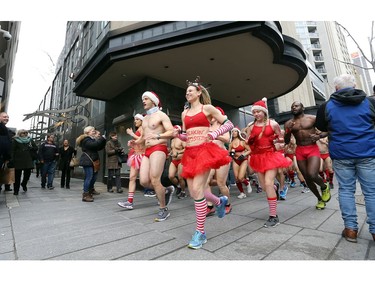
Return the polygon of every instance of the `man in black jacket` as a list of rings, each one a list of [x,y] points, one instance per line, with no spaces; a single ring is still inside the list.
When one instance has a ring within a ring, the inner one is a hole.
[[[3,169],[8,163],[10,159],[10,155],[12,138],[14,135],[14,133],[6,127],[6,126],[9,121],[9,115],[5,112],[0,112],[0,169]],[[10,184],[5,184],[5,191],[12,191]],[[0,192],[1,190],[1,183],[0,185]]]
[[[48,134],[47,137],[47,141],[42,144],[41,145],[39,149],[39,157],[41,164],[42,162],[41,177],[41,188],[46,188],[46,182],[47,184],[47,188],[49,189],[53,189],[53,182],[55,173],[56,165],[56,159],[58,158],[59,154],[59,149],[54,142],[54,135],[52,134]],[[47,177],[48,175],[48,179],[47,181]]]

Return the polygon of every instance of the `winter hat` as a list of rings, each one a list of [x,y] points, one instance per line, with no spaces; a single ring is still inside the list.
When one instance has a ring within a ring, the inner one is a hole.
[[[136,119],[136,118],[143,121],[144,117],[144,116],[138,113],[134,116],[134,119]]]
[[[268,115],[267,98],[265,97],[263,98],[262,99],[262,100],[255,102],[252,107],[251,111],[253,112],[254,110],[258,110],[262,111]]]
[[[143,99],[144,97],[148,97],[155,105],[161,109],[162,109],[160,99],[157,94],[151,91],[147,91],[143,93],[142,98]]]
[[[239,138],[243,140],[244,142],[246,139],[246,133],[239,131],[241,130],[237,127],[235,127],[230,131],[232,132],[230,140],[230,142],[232,142],[233,136],[233,132],[236,131],[237,131]]]

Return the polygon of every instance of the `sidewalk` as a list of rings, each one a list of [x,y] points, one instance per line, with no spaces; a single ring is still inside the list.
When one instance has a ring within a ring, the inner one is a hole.
[[[70,190],[59,188],[59,178],[55,178],[53,190],[40,189],[40,181],[33,173],[26,193],[21,191],[17,197],[10,192],[0,194],[0,260],[135,260],[139,261],[156,260],[170,261],[174,260],[205,260],[216,261],[235,260],[240,261],[275,260],[375,260],[375,245],[368,231],[364,206],[360,201],[357,205],[360,232],[357,244],[350,243],[341,237],[343,226],[337,199],[337,182],[332,192],[332,198],[325,210],[315,210],[316,199],[311,193],[301,194],[302,187],[289,188],[287,200],[278,202],[278,213],[281,224],[275,228],[264,228],[263,224],[268,217],[268,207],[264,192],[258,194],[254,191],[244,199],[237,199],[238,191],[236,187],[231,188],[232,212],[223,218],[208,217],[206,222],[207,242],[202,249],[196,250],[187,249],[187,245],[195,229],[195,212],[192,198],[178,199],[175,195],[170,206],[171,215],[165,222],[154,222],[158,209],[157,199],[144,197],[142,192],[136,191],[134,205],[134,210],[125,210],[117,206],[117,202],[123,200],[127,194],[127,188],[123,194],[107,193],[104,183],[97,183],[95,188],[102,194],[95,196],[95,203],[82,203],[82,179],[72,179]]]

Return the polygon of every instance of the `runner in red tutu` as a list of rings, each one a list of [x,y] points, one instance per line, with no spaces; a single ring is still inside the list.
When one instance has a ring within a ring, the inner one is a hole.
[[[274,143],[284,141],[279,124],[276,121],[269,119],[267,105],[266,106],[267,99],[263,98],[262,100],[253,104],[252,108],[252,112],[255,119],[254,122],[250,124],[246,130],[248,136],[248,143],[251,149],[250,166],[258,175],[261,187],[266,191],[269,208],[269,218],[264,225],[264,227],[276,227],[279,223],[279,219],[277,215],[277,196],[274,187],[274,183],[278,168],[286,168],[292,165],[292,161],[289,159],[284,157],[283,154],[276,150]]]
[[[233,127],[232,122],[225,117],[218,109],[211,105],[211,100],[208,92],[199,82],[199,76],[194,83],[188,81],[188,87],[186,93],[186,98],[191,106],[182,112],[182,131],[175,130],[175,135],[187,143],[182,160],[183,169],[182,176],[187,179],[190,196],[194,199],[197,223],[196,230],[188,246],[190,248],[196,249],[201,248],[203,244],[207,242],[206,236],[204,228],[206,218],[207,200],[216,205],[216,213],[221,219],[225,214],[225,206],[228,200],[227,196],[218,197],[214,195],[209,191],[207,182],[211,169],[217,169],[222,166],[230,163],[231,159],[227,150],[220,147],[213,142],[218,136],[230,131]],[[209,133],[210,122],[213,117],[222,125],[219,128]]]

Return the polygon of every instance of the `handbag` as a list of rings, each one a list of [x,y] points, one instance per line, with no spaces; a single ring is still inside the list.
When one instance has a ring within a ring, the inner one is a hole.
[[[69,166],[71,167],[75,167],[79,166],[79,161],[74,155],[70,161],[70,162]]]
[[[4,168],[0,168],[0,185],[3,184],[13,184],[15,181],[15,168],[11,168],[5,167]]]
[[[94,161],[92,159],[85,151],[84,153],[86,154],[93,164],[93,168],[94,172],[98,172],[100,169],[100,160],[98,159]]]
[[[124,153],[119,154],[117,155],[118,159],[118,163],[127,163],[128,159],[128,154]]]

